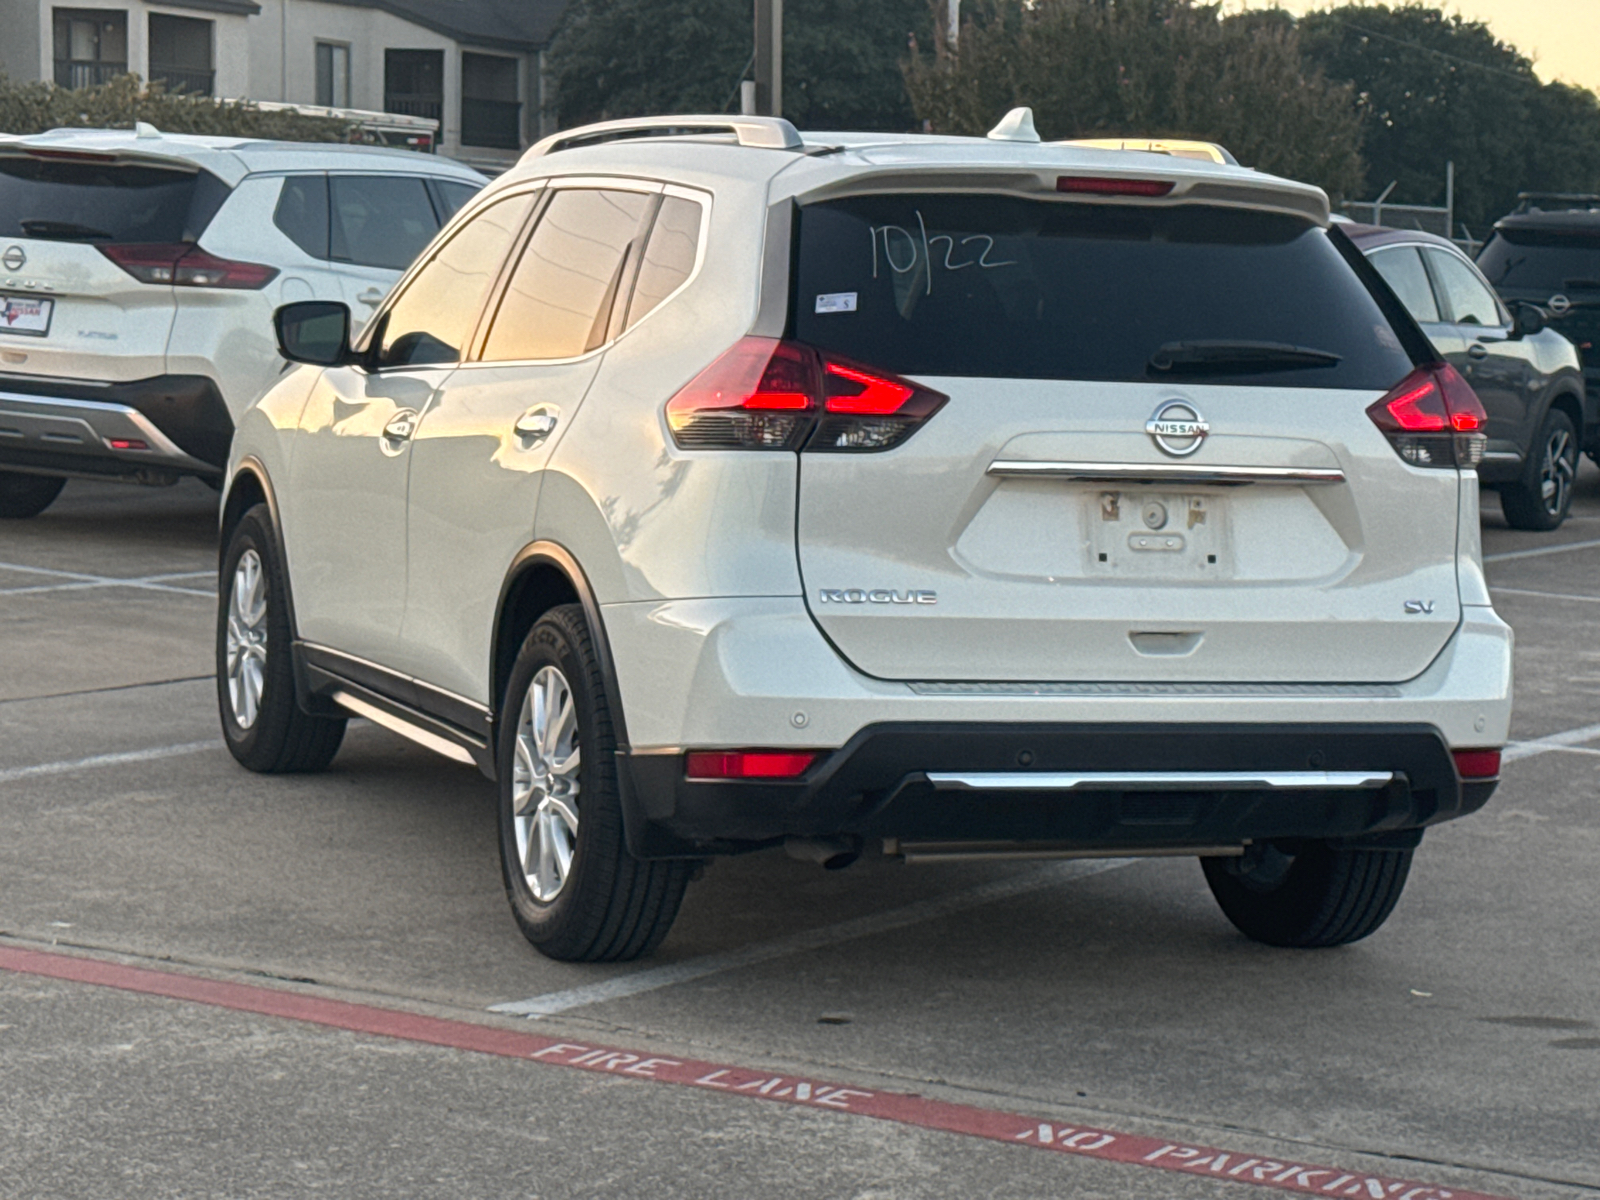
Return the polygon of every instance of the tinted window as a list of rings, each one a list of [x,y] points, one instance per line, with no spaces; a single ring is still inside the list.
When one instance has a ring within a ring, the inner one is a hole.
[[[382,319],[375,358],[379,367],[412,366],[457,362],[477,318],[484,296],[495,278],[531,204],[532,194],[524,193],[490,205],[457,231],[412,278]]]
[[[292,176],[285,179],[274,214],[274,224],[305,253],[315,258],[326,260],[329,256],[328,178],[322,174],[303,176]]]
[[[1501,324],[1499,308],[1493,294],[1465,262],[1444,251],[1430,249],[1426,252],[1445,305],[1455,323],[1496,327]]]
[[[483,351],[484,360],[554,359],[578,356],[604,342],[611,317],[651,197],[641,193],[603,190],[567,189],[555,191],[513,273]]]
[[[227,186],[207,173],[156,167],[61,161],[9,156],[0,158],[0,236],[69,241],[140,243],[173,243],[197,236],[228,194]]]
[[[473,185],[450,181],[435,180],[434,185],[441,208],[440,217],[442,221],[449,221],[480,189]]]
[[[404,176],[333,176],[330,180],[332,206],[331,257],[336,261],[400,271],[407,268],[440,227],[422,179]]]
[[[1179,341],[1266,342],[1310,348],[1339,356],[1338,363],[1298,369],[1210,366],[1205,381],[1370,389],[1388,388],[1412,367],[1376,302],[1324,231],[1292,217],[1191,205],[1155,208],[1034,201],[1006,197],[921,195],[861,197],[813,205],[801,210],[794,314],[798,337],[829,350],[904,374],[1141,381],[1173,377],[1150,365],[1159,348]]]
[[[1600,289],[1600,231],[1591,232],[1556,230],[1503,230],[1497,232],[1479,256],[1478,265],[1493,285],[1499,288],[1548,294]]]
[[[1432,288],[1418,250],[1412,246],[1375,251],[1370,257],[1372,264],[1381,274],[1413,317],[1420,323],[1438,323],[1441,319]]]
[[[685,282],[693,270],[697,252],[702,210],[698,203],[682,198],[669,196],[664,198],[642,255],[625,326],[630,328]]]

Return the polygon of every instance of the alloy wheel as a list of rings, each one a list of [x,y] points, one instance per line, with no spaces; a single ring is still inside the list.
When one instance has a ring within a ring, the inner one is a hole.
[[[247,548],[238,560],[232,581],[228,604],[225,640],[227,685],[233,718],[240,729],[250,729],[258,717],[264,682],[267,647],[267,604],[263,563],[255,550]]]
[[[512,786],[512,809],[519,861],[527,888],[536,900],[549,904],[560,894],[572,870],[579,825],[580,756],[579,731],[575,701],[569,682],[558,668],[546,665],[535,674],[522,703],[515,739]]]
[[[1566,428],[1556,428],[1550,435],[1545,447],[1540,469],[1540,496],[1546,512],[1556,517],[1565,511],[1575,478],[1577,457],[1572,435]]]

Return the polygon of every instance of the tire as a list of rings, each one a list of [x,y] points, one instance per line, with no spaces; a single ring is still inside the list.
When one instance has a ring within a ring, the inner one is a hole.
[[[216,648],[219,713],[225,740],[236,761],[258,773],[316,772],[325,769],[335,756],[345,731],[346,719],[311,715],[301,710],[296,699],[292,659],[292,633],[288,619],[286,587],[266,504],[257,505],[245,512],[230,537],[220,573]]]
[[[1576,431],[1570,416],[1553,407],[1547,414],[1531,446],[1526,477],[1521,481],[1502,485],[1500,489],[1501,508],[1508,524],[1517,529],[1539,531],[1555,530],[1564,522],[1571,504],[1579,460]]]
[[[527,634],[511,672],[501,713],[498,755],[501,860],[506,891],[515,918],[526,939],[544,955],[562,961],[626,961],[651,953],[665,936],[677,914],[694,864],[686,861],[642,861],[631,856],[625,846],[610,699],[581,606],[568,604],[548,611]]]
[[[1281,848],[1269,843],[1249,847],[1243,858],[1206,858],[1201,861],[1206,880],[1225,915],[1245,936],[1268,945],[1296,948],[1332,947],[1357,941],[1376,931],[1390,915],[1404,888],[1414,850],[1336,849],[1318,841]]]
[[[50,506],[62,491],[66,480],[60,477],[0,471],[0,518],[23,519],[37,516]]]

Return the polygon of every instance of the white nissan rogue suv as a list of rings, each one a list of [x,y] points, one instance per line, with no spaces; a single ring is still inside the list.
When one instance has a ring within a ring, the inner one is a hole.
[[[237,416],[285,369],[273,340],[272,313],[293,300],[337,299],[368,315],[443,223],[487,181],[471,168],[416,152],[313,143],[283,143],[237,137],[173,135],[142,124],[135,130],[62,129],[28,137],[0,138],[0,517],[27,518],[44,511],[71,476],[160,485],[187,475],[220,482]]]
[[[784,120],[705,116],[606,123],[547,139],[455,216],[355,340],[346,305],[311,301],[278,311],[282,352],[301,363],[243,416],[228,468],[217,641],[220,718],[234,756],[257,772],[320,770],[332,760],[350,715],[365,717],[498,780],[504,881],[521,930],[546,955],[575,960],[630,959],[658,945],[703,859],[775,845],[834,867],[865,853],[906,859],[1193,854],[1225,913],[1246,935],[1277,946],[1333,946],[1369,935],[1392,911],[1425,827],[1478,810],[1494,790],[1510,715],[1511,632],[1492,610],[1480,563],[1477,478],[1484,410],[1330,218],[1321,190],[1226,164],[1040,143],[1014,118],[989,138],[798,133]]]

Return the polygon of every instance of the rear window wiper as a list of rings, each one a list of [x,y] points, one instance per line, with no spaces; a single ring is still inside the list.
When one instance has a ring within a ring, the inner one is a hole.
[[[41,219],[25,219],[17,222],[26,236],[43,239],[72,240],[95,240],[99,239],[112,240],[114,235],[104,231],[78,223]]]
[[[1259,341],[1210,340],[1206,341],[1175,341],[1161,345],[1148,362],[1150,369],[1161,372],[1218,370],[1227,369],[1263,370],[1333,367],[1343,360],[1341,355],[1320,349],[1289,344]]]

